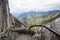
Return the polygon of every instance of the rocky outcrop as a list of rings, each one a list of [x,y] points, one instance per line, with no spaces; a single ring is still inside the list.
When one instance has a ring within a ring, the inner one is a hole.
[[[51,28],[56,31],[56,32],[60,34],[60,17],[56,19],[51,23]],[[60,40],[60,37],[52,33],[51,34],[51,40]]]

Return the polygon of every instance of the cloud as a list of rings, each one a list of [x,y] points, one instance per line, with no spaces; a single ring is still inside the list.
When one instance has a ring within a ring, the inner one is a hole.
[[[59,3],[60,5],[60,0],[9,0],[9,5],[11,14],[12,13],[18,13],[19,14],[26,11],[35,10],[43,11],[50,10],[58,9],[58,5],[60,9]]]

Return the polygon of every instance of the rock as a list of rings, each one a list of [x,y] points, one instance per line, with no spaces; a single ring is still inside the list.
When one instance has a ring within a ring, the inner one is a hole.
[[[60,33],[60,18],[58,18],[54,20],[51,24],[51,28],[57,32],[58,33]],[[53,33],[51,33],[51,37],[50,40],[60,40],[60,37],[56,35]]]

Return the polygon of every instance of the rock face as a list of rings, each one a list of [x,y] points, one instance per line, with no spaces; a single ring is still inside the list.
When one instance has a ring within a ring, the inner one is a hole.
[[[12,26],[13,28],[14,26],[17,27],[22,27],[23,24],[13,16],[10,14],[9,6],[8,1],[9,0],[0,0],[0,40],[11,40],[9,39],[14,40],[16,36],[15,33],[16,32],[12,32],[10,31]],[[4,35],[3,37],[1,36]]]
[[[21,34],[14,40],[32,40],[32,39],[31,35],[25,34]]]
[[[50,40],[50,31],[48,29],[44,28],[42,28],[38,29],[38,30],[34,36],[33,36],[35,40]]]
[[[56,31],[56,32],[60,34],[60,18],[58,18],[54,20],[51,24],[51,28]],[[51,36],[50,40],[60,40],[60,37],[52,33],[51,32]]]
[[[8,3],[7,4],[8,0],[0,0],[0,37],[1,39],[1,34],[4,30],[5,31],[8,26],[8,21],[7,20],[9,17],[8,18],[9,14],[8,16],[9,12]]]

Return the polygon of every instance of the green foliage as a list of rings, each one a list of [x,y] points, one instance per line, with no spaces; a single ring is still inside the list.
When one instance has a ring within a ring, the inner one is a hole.
[[[23,20],[22,21],[24,24],[28,26],[38,24],[44,24],[48,25],[49,24],[55,19],[59,17],[60,17],[60,13],[55,13],[57,14],[48,15],[47,17],[43,18],[39,17],[41,18],[36,17],[36,18],[32,16],[30,16],[26,18]]]
[[[43,24],[47,24],[50,23],[57,18],[60,17],[60,13],[56,13],[56,14],[49,15],[48,17],[44,18],[43,22],[42,20]]]

